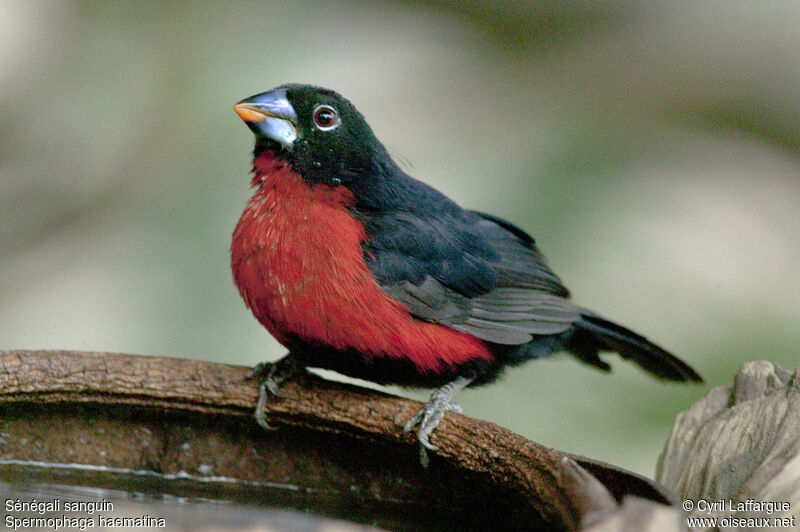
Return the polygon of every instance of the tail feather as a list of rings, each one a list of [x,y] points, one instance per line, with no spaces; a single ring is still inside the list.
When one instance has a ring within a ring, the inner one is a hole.
[[[582,311],[581,319],[575,323],[574,333],[565,347],[583,361],[605,371],[610,370],[610,366],[599,358],[598,353],[602,351],[614,351],[620,354],[623,358],[630,359],[646,371],[659,378],[682,382],[703,382],[702,377],[691,367],[670,353],[638,334],[626,328],[587,311]]]

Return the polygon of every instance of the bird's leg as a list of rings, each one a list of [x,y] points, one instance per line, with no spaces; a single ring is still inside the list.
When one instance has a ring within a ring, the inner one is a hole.
[[[420,459],[423,467],[427,467],[429,460],[426,449],[434,450],[438,448],[429,442],[429,437],[437,427],[446,412],[450,410],[461,412],[461,407],[451,402],[452,397],[459,391],[474,381],[474,377],[469,378],[461,376],[437,390],[431,395],[429,400],[404,426],[404,432],[409,432],[419,425],[417,432],[417,438],[420,444]]]
[[[263,383],[271,394],[282,399],[283,395],[280,391],[280,385],[299,371],[302,367],[290,353],[277,361],[273,362],[260,362],[247,373],[246,378],[251,379],[262,379]]]
[[[262,379],[259,389],[259,396],[255,412],[255,418],[259,425],[266,430],[273,430],[266,421],[266,406],[268,395],[272,395],[280,398],[285,397],[280,390],[280,385],[299,371],[302,367],[290,353],[275,362],[262,362],[258,364],[248,372],[247,378],[251,379],[258,378]]]

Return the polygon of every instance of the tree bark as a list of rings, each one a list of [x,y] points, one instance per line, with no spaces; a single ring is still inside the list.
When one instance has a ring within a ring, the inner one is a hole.
[[[430,509],[428,517],[473,524],[495,515],[510,522],[537,524],[555,530],[577,529],[588,514],[611,512],[625,495],[642,495],[663,503],[670,497],[648,480],[615,468],[586,460],[586,465],[610,487],[610,491],[574,458],[530,441],[493,424],[452,413],[446,414],[432,440],[440,448],[432,454],[430,468],[424,471],[418,463],[418,445],[413,434],[404,434],[401,427],[421,405],[417,402],[304,374],[283,384],[284,398],[272,398],[268,404],[267,422],[278,430],[271,433],[261,430],[252,418],[259,383],[246,379],[247,368],[192,360],[89,352],[0,350],[0,414],[5,436],[0,439],[2,463],[45,462],[51,465],[73,463],[176,476],[207,482],[209,477],[241,480],[251,486],[291,485],[306,491],[325,490],[324,502],[303,502],[319,511],[343,515],[335,509],[395,500]]]

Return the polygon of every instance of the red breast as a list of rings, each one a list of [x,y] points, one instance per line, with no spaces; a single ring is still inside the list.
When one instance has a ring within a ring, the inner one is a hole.
[[[418,320],[412,316],[406,307],[390,298],[374,280],[364,260],[361,245],[367,238],[363,225],[350,214],[349,207],[355,202],[352,194],[345,186],[310,185],[281,160],[268,151],[255,158],[253,185],[258,188],[248,203],[234,231],[231,252],[234,281],[246,303],[258,320],[283,344],[289,335],[342,350],[353,349],[368,357],[386,357],[410,360],[423,373],[437,373],[470,360],[490,360],[492,355],[484,341],[443,326]]]

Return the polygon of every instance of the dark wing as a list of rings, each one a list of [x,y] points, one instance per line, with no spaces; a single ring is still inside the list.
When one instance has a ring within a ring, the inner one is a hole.
[[[520,228],[502,219],[475,211],[467,211],[467,214],[478,218],[473,229],[500,255],[500,262],[494,265],[498,275],[498,288],[509,287],[534,289],[564,298],[569,298],[569,292],[558,277],[549,267],[544,256],[538,249],[533,238]]]
[[[519,228],[503,220],[477,212],[444,209],[435,216],[407,212],[371,219],[366,225],[371,238],[365,246],[365,257],[372,273],[389,296],[406,305],[419,319],[443,324],[495,344],[514,345],[526,344],[536,335],[563,335],[561,346],[584,362],[604,370],[611,367],[597,356],[602,351],[615,351],[657,377],[670,380],[703,382],[701,376],[685,363],[637,333],[574,305],[561,281],[549,268],[532,238]]]
[[[525,344],[534,336],[563,333],[580,319],[580,310],[568,300],[569,293],[560,280],[550,269],[530,236],[520,229],[504,220],[476,212],[445,208],[433,215],[404,211],[371,218],[366,225],[370,239],[365,245],[365,256],[371,272],[388,295],[407,306],[413,314],[421,319],[444,324],[490,342],[509,345]]]

